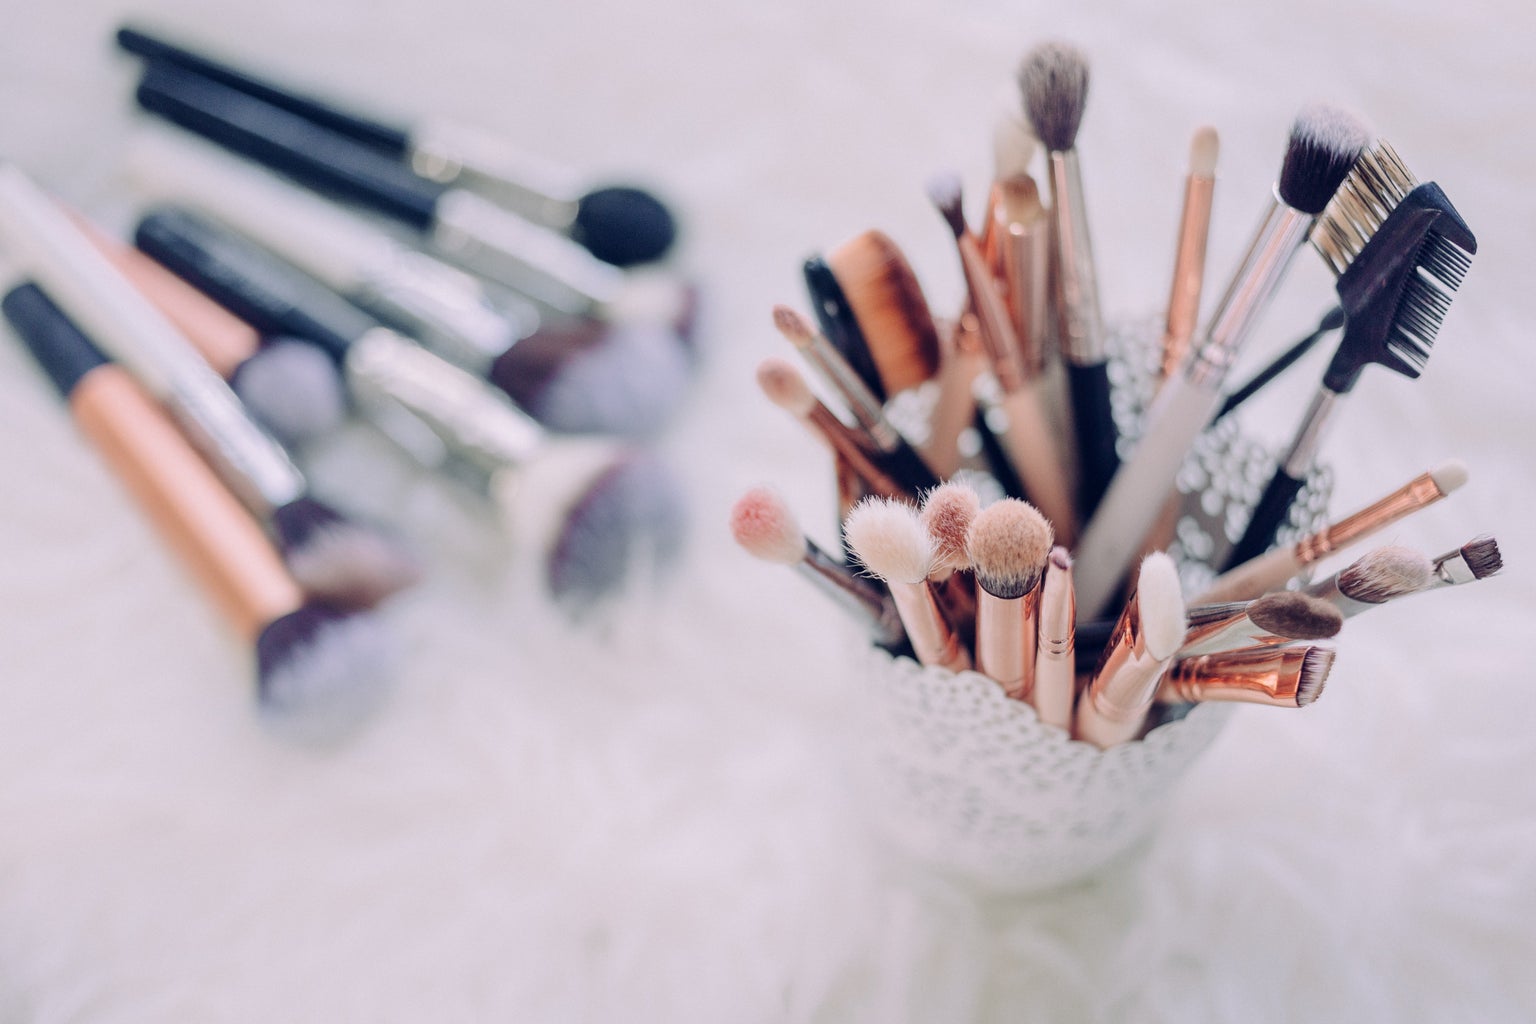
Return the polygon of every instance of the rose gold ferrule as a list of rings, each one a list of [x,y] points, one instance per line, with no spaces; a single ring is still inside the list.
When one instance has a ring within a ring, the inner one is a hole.
[[[1013,599],[999,598],[978,586],[976,662],[977,670],[997,682],[1010,698],[1023,699],[1025,692],[1023,631],[1022,626],[1022,598]]]
[[[1075,597],[1070,568],[1063,569],[1051,563],[1039,589],[1040,597],[1036,630],[1037,640],[1033,686],[1030,699],[1042,723],[1070,730],[1072,723],[1072,711],[1076,693],[1075,666]]]
[[[1031,178],[1021,176],[998,184],[999,201],[994,210],[992,228],[998,255],[996,266],[1016,340],[1022,372],[1026,378],[1037,378],[1045,369],[1051,321],[1050,290],[1051,231],[1049,215],[1041,204],[1037,186]]]
[[[888,585],[917,659],[923,665],[940,667],[957,672],[971,669],[971,660],[955,633],[944,620],[927,582],[913,583],[890,581]]]
[[[171,547],[222,608],[240,635],[252,641],[271,622],[298,609],[305,598],[262,529],[185,439],[164,410],[121,367],[106,364],[89,372],[73,389],[68,402],[83,434],[89,437]]]
[[[1161,374],[1165,378],[1173,375],[1182,366],[1197,326],[1215,181],[1214,177],[1190,175],[1187,180],[1164,336]]]
[[[1399,520],[1445,497],[1435,483],[1430,473],[1425,473],[1369,506],[1296,542],[1294,550],[1296,560],[1303,566],[1312,564],[1334,552]]]
[[[842,458],[849,467],[861,477],[868,491],[886,497],[906,499],[911,497],[910,493],[876,465],[859,441],[858,436],[818,400],[804,418],[810,429],[825,440],[835,453]]]
[[[1080,738],[1103,748],[1134,739],[1140,732],[1162,676],[1171,659],[1159,658],[1148,649],[1141,619],[1138,594],[1133,593],[1117,623],[1095,676],[1078,710],[1074,733]]]
[[[1297,707],[1300,679],[1307,654],[1314,648],[1307,646],[1286,647],[1227,652],[1177,660],[1165,676],[1157,691],[1157,700],[1170,703],[1212,701],[1246,702],[1281,707]]]
[[[1012,393],[1023,386],[1024,380],[1019,343],[997,284],[973,235],[968,230],[957,239],[962,264],[978,329],[978,337],[1004,393]]]

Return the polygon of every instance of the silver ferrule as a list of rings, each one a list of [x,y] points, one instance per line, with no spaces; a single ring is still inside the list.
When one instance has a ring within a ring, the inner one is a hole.
[[[1084,202],[1078,159],[1075,150],[1049,153],[1048,166],[1057,251],[1059,260],[1055,286],[1057,299],[1059,342],[1064,358],[1077,365],[1091,365],[1103,362],[1107,356],[1094,262]]]
[[[883,645],[899,643],[906,635],[894,602],[885,588],[871,578],[858,575],[844,563],[836,559],[807,539],[805,558],[796,565],[797,570],[830,596],[867,619],[874,642]]]
[[[530,305],[514,298],[493,303],[479,280],[430,256],[401,249],[392,253],[388,262],[371,266],[348,296],[357,304],[415,337],[443,358],[472,373],[484,376],[496,358],[538,326],[538,312]]]
[[[1305,240],[1313,220],[1312,216],[1285,205],[1276,192],[1273,202],[1256,236],[1216,308],[1203,341],[1186,371],[1195,383],[1211,388],[1220,384],[1280,283],[1294,255]]]
[[[1320,387],[1308,407],[1291,447],[1281,462],[1282,471],[1293,480],[1304,479],[1314,465],[1327,429],[1340,405],[1340,395],[1325,387]]]
[[[620,297],[626,279],[623,271],[597,259],[572,240],[522,218],[480,196],[458,188],[446,192],[437,203],[435,223],[428,238],[431,245],[442,257],[569,315],[583,315]]]
[[[1459,548],[1435,559],[1432,564],[1432,574],[1428,589],[1436,589],[1446,586],[1460,585],[1473,582],[1477,579]]]
[[[384,400],[405,410],[440,442],[448,457],[480,470],[488,481],[499,470],[523,465],[544,447],[545,432],[493,387],[387,328],[374,328],[355,341],[348,349],[344,369],[349,385],[364,407]],[[433,446],[418,442],[415,446],[425,451]]]
[[[280,444],[253,422],[232,390],[210,370],[205,374],[183,370],[172,377],[165,402],[195,448],[202,454],[228,488],[253,513],[263,518],[304,495],[307,489],[306,481]]]
[[[436,123],[419,126],[412,138],[411,165],[414,172],[435,181],[469,189],[533,221],[561,231],[569,230],[578,213],[581,190],[569,173],[512,147],[501,137],[463,125]]]

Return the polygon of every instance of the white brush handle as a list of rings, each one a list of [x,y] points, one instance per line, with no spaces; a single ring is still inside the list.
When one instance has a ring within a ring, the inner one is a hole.
[[[1285,545],[1241,564],[1217,577],[1206,590],[1193,603],[1202,604],[1249,600],[1283,588],[1289,580],[1301,572],[1305,565],[1296,557],[1294,545]]]

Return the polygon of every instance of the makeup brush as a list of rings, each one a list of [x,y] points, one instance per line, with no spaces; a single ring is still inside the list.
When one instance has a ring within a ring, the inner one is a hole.
[[[1079,470],[1078,510],[1086,522],[1091,518],[1118,466],[1117,433],[1111,407],[1104,332],[1076,144],[1088,90],[1089,72],[1086,56],[1074,46],[1059,42],[1046,42],[1032,49],[1021,62],[1018,77],[1025,116],[1046,150],[1056,257],[1055,297],[1059,345],[1068,373]]]
[[[824,257],[817,255],[809,258],[803,263],[802,272],[813,313],[823,333],[830,343],[882,404],[889,397],[861,327],[835,274]]]
[[[1469,475],[1466,466],[1457,459],[1442,463],[1367,506],[1291,544],[1273,550],[1221,574],[1198,598],[1201,603],[1247,600],[1283,587],[1307,567],[1350,545],[1380,532],[1411,514],[1442,499],[1465,484]]]
[[[1494,575],[1503,569],[1502,555],[1494,537],[1485,535],[1474,539],[1463,546],[1433,560],[1432,565],[1432,576],[1426,588],[1430,590],[1473,582]]]
[[[869,629],[876,644],[887,649],[905,647],[905,633],[894,602],[884,588],[827,553],[806,536],[791,511],[778,494],[768,488],[758,487],[748,491],[733,506],[730,522],[732,533],[737,542],[752,555],[761,560],[791,566],[861,620]]]
[[[1182,372],[1166,381],[1148,413],[1146,429],[1126,465],[1116,475],[1098,511],[1089,522],[1076,555],[1079,606],[1090,615],[1098,615],[1109,602],[1155,518],[1192,442],[1211,420],[1220,402],[1221,382],[1282,280],[1292,257],[1303,242],[1315,216],[1324,209],[1367,141],[1367,132],[1355,118],[1333,107],[1317,106],[1304,109],[1293,124],[1273,203],[1246,255],[1217,306],[1204,335]]]
[[[971,668],[970,658],[950,626],[944,620],[926,583],[932,556],[931,544],[914,508],[904,502],[870,497],[856,506],[844,521],[844,535],[855,557],[870,573],[888,585],[918,661],[925,666],[934,665],[958,672]]]
[[[1159,702],[1188,703],[1208,701],[1234,701],[1280,707],[1306,707],[1321,696],[1335,659],[1334,649],[1318,646],[1297,646],[1231,651],[1178,660],[1166,673],[1156,695]]]
[[[1165,553],[1154,553],[1143,560],[1134,586],[1090,686],[1077,706],[1073,736],[1104,749],[1133,739],[1140,733],[1161,679],[1182,643],[1186,630],[1185,608],[1174,563]]]
[[[1004,439],[1008,454],[1029,498],[1049,520],[1064,545],[1069,545],[1076,534],[1076,513],[1066,485],[1062,460],[1056,449],[1054,435],[1037,391],[1025,380],[1021,367],[1019,345],[994,279],[964,218],[961,186],[957,175],[943,174],[929,181],[928,195],[946,221],[954,236],[979,327],[979,335],[1003,394],[1000,404],[1008,422]]]
[[[70,407],[77,424],[174,552],[217,604],[237,634],[254,648],[260,708],[288,727],[310,736],[332,735],[354,725],[381,703],[390,649],[375,617],[308,601],[258,525],[189,444],[166,413],[127,372],[100,352],[34,283],[12,288],[0,303],[3,312]]]
[[[929,582],[945,618],[955,629],[966,647],[974,650],[977,607],[976,593],[967,542],[970,527],[980,510],[980,500],[976,490],[964,482],[950,481],[931,490],[924,497],[919,519],[928,533],[933,551]]]
[[[657,259],[669,250],[676,237],[676,222],[667,207],[650,192],[631,186],[608,186],[585,192],[570,176],[519,152],[500,137],[448,122],[430,122],[408,127],[381,122],[274,83],[131,26],[125,26],[116,33],[119,47],[156,63],[172,65],[257,98],[367,146],[409,166],[417,174],[443,184],[457,184],[503,204],[531,220],[570,236],[601,260],[624,267]]]
[[[1072,560],[1066,548],[1056,546],[1050,553],[1040,596],[1034,688],[1030,699],[1042,723],[1070,731],[1076,694],[1075,671],[1075,595],[1072,572]]]
[[[1051,526],[1037,510],[1022,500],[1005,498],[979,511],[970,527],[966,547],[978,584],[976,660],[977,669],[1000,684],[1010,698],[1027,701],[1033,687],[1036,656],[1036,627],[1040,598],[1039,585],[1045,573],[1052,542]]]
[[[1347,618],[1393,600],[1422,590],[1430,585],[1434,569],[1429,559],[1420,552],[1401,546],[1384,546],[1372,551],[1329,578],[1309,585],[1301,592],[1331,602]]]
[[[1266,595],[1252,601],[1232,604],[1199,606],[1189,611],[1186,635],[1177,656],[1183,658],[1254,646],[1279,646],[1294,642],[1326,639],[1335,636],[1343,626],[1343,616],[1334,606],[1323,600],[1296,592],[1286,591]]]
[[[351,520],[309,495],[307,481],[274,439],[254,423],[226,383],[198,355],[185,339],[112,267],[69,217],[15,167],[0,165],[0,241],[75,323],[102,345],[175,415],[190,439],[237,497],[270,528],[293,574],[311,594],[345,605],[370,605],[418,580],[419,562],[397,542],[374,529]]]
[[[828,252],[826,259],[857,321],[885,394],[891,397],[927,381],[939,370],[940,346],[933,318],[916,276],[899,247],[881,231],[866,231]]]
[[[941,478],[948,478],[960,469],[963,460],[959,441],[964,431],[976,424],[982,413],[976,404],[975,383],[987,367],[987,358],[981,348],[975,325],[975,315],[967,313],[943,332],[937,394],[929,418],[929,436],[922,446],[923,458]],[[1006,467],[1007,476],[1014,475],[1011,467]],[[982,435],[984,443],[991,435],[987,432]]]
[[[1212,424],[1234,411],[1279,376],[1308,352],[1327,334],[1344,326],[1345,316],[1342,306],[1334,306],[1324,314],[1313,331],[1300,339],[1272,360],[1243,384],[1228,394],[1213,418]]]
[[[886,418],[880,402],[824,336],[815,332],[805,317],[783,305],[774,307],[773,316],[775,326],[796,348],[827,385],[842,397],[867,448],[881,455],[884,468],[908,490],[915,493],[938,486],[940,480]]]
[[[1219,144],[1216,128],[1206,125],[1196,130],[1191,143],[1188,173],[1175,258],[1172,288],[1169,300],[1162,346],[1161,376],[1165,379],[1177,373],[1183,364],[1196,328],[1203,281]]]
[[[816,398],[803,378],[791,363],[775,357],[769,357],[759,363],[757,378],[760,388],[769,399],[804,423],[809,431],[823,441],[862,477],[869,491],[888,498],[908,497],[908,492],[882,468],[862,446],[856,434]]]
[[[141,107],[230,150],[288,175],[308,187],[338,196],[420,231],[424,243],[441,257],[501,283],[556,310],[575,316],[620,302],[629,280],[623,270],[599,260],[569,239],[527,221],[474,193],[424,180],[390,158],[277,107],[207,79],[151,61],[135,94]]]
[[[1254,510],[1244,533],[1229,556],[1227,568],[1267,551],[1285,522],[1343,399],[1354,387],[1366,365],[1376,364],[1415,380],[1425,365],[1444,316],[1477,248],[1474,236],[1434,184],[1419,186],[1397,205],[1338,280],[1337,289],[1347,317],[1341,342],[1292,441]]]

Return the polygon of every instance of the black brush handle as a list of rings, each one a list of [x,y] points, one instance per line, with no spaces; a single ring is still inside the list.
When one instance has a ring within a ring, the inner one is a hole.
[[[1090,520],[1119,466],[1117,448],[1118,436],[1111,407],[1111,387],[1106,363],[1077,364],[1068,361],[1066,365],[1070,390],[1076,436],[1079,467],[1079,520],[1086,523]]]
[[[162,207],[143,217],[135,232],[135,243],[140,249],[263,334],[293,336],[316,344],[340,363],[354,340],[378,326],[378,322],[312,277],[253,242],[201,216],[177,207]]]
[[[415,176],[403,165],[371,149],[288,112],[207,79],[152,62],[137,91],[137,100],[143,108],[230,150],[294,178],[312,188],[353,201],[424,231],[435,221],[436,204],[447,188]]]
[[[1277,532],[1288,521],[1290,510],[1304,483],[1304,479],[1292,478],[1282,467],[1277,469],[1256,506],[1243,535],[1229,554],[1221,571],[1226,571],[1266,552],[1274,545]]]
[[[0,302],[0,310],[63,398],[68,398],[82,379],[93,370],[109,363],[110,359],[95,346],[35,283],[25,282],[11,289]]]
[[[1324,317],[1313,332],[1300,339],[1228,396],[1212,420],[1212,424],[1234,411],[1255,394],[1292,366],[1329,332],[1343,326],[1345,318],[1342,306],[1335,306]]]
[[[803,272],[813,311],[823,334],[866,384],[880,402],[884,402],[888,396],[861,329],[840,285],[829,266],[821,256],[813,256],[804,263]]]
[[[174,66],[277,107],[399,159],[403,159],[411,149],[411,134],[406,128],[389,124],[342,109],[316,97],[301,94],[215,59],[176,45],[131,26],[123,26],[116,34],[117,45],[123,50],[162,64]]]

